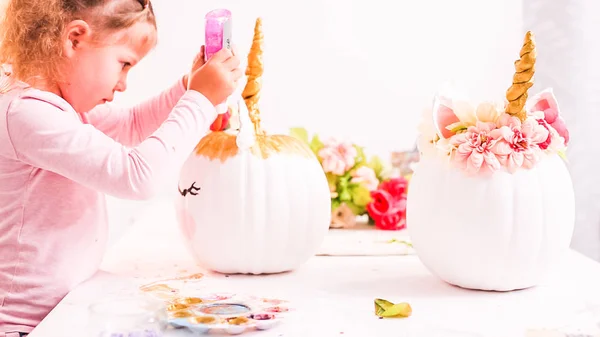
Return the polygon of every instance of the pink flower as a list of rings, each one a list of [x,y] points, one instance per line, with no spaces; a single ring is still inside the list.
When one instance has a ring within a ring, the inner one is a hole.
[[[501,137],[501,132],[496,129],[496,124],[490,122],[486,123],[478,121],[475,126],[470,126],[466,132],[455,135],[450,140],[451,144],[456,148],[455,154],[452,158],[455,164],[462,168],[466,169],[467,173],[473,174],[481,170],[491,172],[498,170],[501,166],[496,154],[493,150],[495,145]]]
[[[540,111],[543,112],[543,119],[546,123],[557,131],[558,135],[564,139],[564,145],[568,144],[570,138],[569,133],[564,120],[560,115],[560,109],[557,101],[551,89],[546,89],[531,98],[527,105],[528,112],[533,113]],[[548,142],[552,142],[549,138]]]
[[[379,182],[374,171],[369,167],[365,166],[361,166],[351,174],[353,177],[351,181],[353,183],[361,183],[370,191],[377,189]]]
[[[329,172],[337,175],[341,175],[345,174],[347,170],[351,169],[355,163],[355,158],[357,155],[357,150],[351,143],[339,141],[335,139],[330,139],[324,143],[324,147],[318,151],[318,155],[322,160],[322,166],[325,172]]]
[[[538,119],[538,124],[539,124],[545,128],[548,132],[549,133],[548,136],[544,142],[538,144],[538,146],[541,148],[539,149],[545,150],[549,147],[552,140],[552,136],[550,133],[550,128],[547,122],[543,119]]]
[[[540,147],[537,145],[546,142],[549,134],[548,130],[544,126],[539,124],[535,119],[531,118],[522,123],[519,119],[505,114],[498,121],[500,128],[498,129],[501,133],[501,140],[496,143],[493,150],[497,155],[502,164],[507,167],[508,172],[515,172],[518,168],[523,167],[528,169],[534,167],[539,160]]]

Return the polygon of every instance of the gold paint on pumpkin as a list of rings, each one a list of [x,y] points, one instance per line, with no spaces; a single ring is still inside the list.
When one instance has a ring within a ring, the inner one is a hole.
[[[314,154],[306,144],[294,137],[286,135],[273,135],[257,134],[255,143],[250,149],[251,153],[259,158],[266,159],[275,154],[282,154],[297,155],[309,158],[315,158]],[[212,160],[218,159],[222,162],[238,154],[238,148],[236,142],[236,135],[221,131],[219,132],[212,132],[203,138],[196,147],[196,154]]]
[[[264,36],[262,30],[262,18],[256,18],[253,40],[248,56],[248,65],[246,70],[247,82],[242,93],[242,96],[247,107],[250,120],[253,124],[256,142],[250,149],[251,153],[259,158],[266,159],[275,154],[282,154],[299,155],[313,160],[316,156],[307,145],[294,137],[283,135],[268,135],[260,128],[260,110],[258,104],[262,87],[262,78],[264,70],[263,62]],[[239,150],[236,141],[236,136],[226,131],[215,131],[210,133],[201,139],[196,147],[195,151],[198,156],[203,156],[211,160],[217,159],[222,162],[237,155]]]
[[[528,98],[527,90],[533,86],[533,77],[535,72],[536,50],[533,34],[529,31],[526,34],[523,45],[520,51],[520,58],[514,62],[515,69],[515,73],[513,77],[513,83],[506,93],[508,104],[506,108],[506,112],[511,115],[517,117],[523,122],[526,118],[525,104]]]
[[[260,111],[258,106],[258,102],[260,98],[260,91],[262,87],[262,76],[264,71],[263,60],[263,54],[264,36],[262,32],[262,22],[261,18],[257,18],[255,24],[253,40],[247,59],[248,63],[246,71],[247,78],[247,82],[243,91],[242,96],[248,109],[250,119],[254,126],[255,134],[265,134],[260,128]]]

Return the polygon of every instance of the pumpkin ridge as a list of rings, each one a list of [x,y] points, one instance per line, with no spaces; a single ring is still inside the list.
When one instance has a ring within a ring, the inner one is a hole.
[[[546,212],[542,211],[542,226],[541,230],[542,234],[540,237],[540,245],[539,249],[537,253],[537,261],[536,265],[540,265],[542,257],[547,255],[546,251],[548,238],[547,237],[547,221]],[[539,170],[536,175],[539,187],[541,191],[541,195],[544,196],[546,195],[546,189],[544,184],[542,183]],[[543,196],[542,201],[542,210],[545,210],[546,208],[547,199]]]
[[[517,196],[516,190],[518,186],[515,182],[514,176],[511,176],[512,192],[512,197],[511,195],[512,203],[512,208],[510,211],[512,215],[511,228],[511,233],[508,246],[508,250],[507,254],[514,250],[515,240],[515,233],[517,229],[517,216],[516,216],[519,203],[516,196]],[[510,264],[509,259],[505,259],[504,264],[505,264],[504,269],[505,270],[511,271],[511,267]],[[495,279],[494,282],[498,282]]]

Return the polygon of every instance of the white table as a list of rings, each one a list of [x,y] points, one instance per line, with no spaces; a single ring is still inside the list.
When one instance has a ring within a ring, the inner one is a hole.
[[[415,255],[395,256],[315,256],[295,272],[266,276],[220,275],[199,269],[180,243],[168,205],[156,205],[140,219],[132,231],[110,250],[107,255],[101,272],[69,294],[30,335],[30,337],[81,337],[87,322],[89,304],[102,298],[136,292],[141,285],[158,279],[199,272],[206,273],[202,281],[205,287],[217,291],[241,292],[245,294],[288,299],[295,310],[282,324],[271,330],[249,333],[250,336],[284,337],[329,336],[402,336],[455,337],[468,335],[450,333],[447,329],[479,333],[469,336],[512,337],[524,336],[527,328],[595,325],[600,319],[600,264],[574,252],[569,254],[546,283],[528,290],[505,293],[484,292],[464,290],[444,283],[428,272]],[[395,302],[408,301],[413,309],[413,315],[406,319],[378,319],[374,314],[374,298],[382,298]],[[193,335],[182,330],[168,332],[166,337],[187,337]]]

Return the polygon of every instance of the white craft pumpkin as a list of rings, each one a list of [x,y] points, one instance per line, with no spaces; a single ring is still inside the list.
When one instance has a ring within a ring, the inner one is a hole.
[[[250,115],[243,100],[239,103],[240,131],[230,130],[210,133],[203,138],[182,168],[176,205],[177,215],[187,244],[200,264],[208,269],[223,273],[243,273],[254,274],[277,273],[296,269],[316,253],[328,231],[331,218],[330,194],[325,175],[316,157],[303,142],[293,137],[284,135],[266,135],[258,126],[258,112],[256,105],[262,70],[260,55],[262,36],[260,29],[260,20],[257,20],[254,43],[249,56],[248,83],[244,92],[250,92],[247,102],[251,109]]]
[[[447,282],[459,286],[473,289],[505,291],[531,287],[539,283],[547,272],[558,262],[569,246],[574,226],[574,196],[570,175],[561,158],[556,155],[545,159],[531,170],[522,170],[515,173],[497,172],[491,177],[470,177],[460,170],[449,167],[440,157],[424,157],[418,164],[412,176],[407,199],[407,226],[413,245],[420,259],[429,270]]]
[[[472,289],[496,291],[507,291],[527,288],[539,284],[553,267],[558,264],[569,248],[575,222],[575,205],[572,181],[564,161],[558,154],[545,155],[535,167],[510,173],[506,170],[497,171],[490,176],[482,175],[469,175],[463,170],[450,165],[447,153],[432,145],[431,128],[436,126],[432,120],[430,127],[422,128],[419,145],[421,158],[414,171],[407,197],[407,228],[418,257],[431,272],[450,284]],[[548,90],[544,95],[534,97],[526,104],[531,105],[542,99],[551,99],[551,103],[559,110],[552,96]],[[439,138],[441,133],[439,129],[435,131]],[[448,114],[448,109],[438,114]]]

